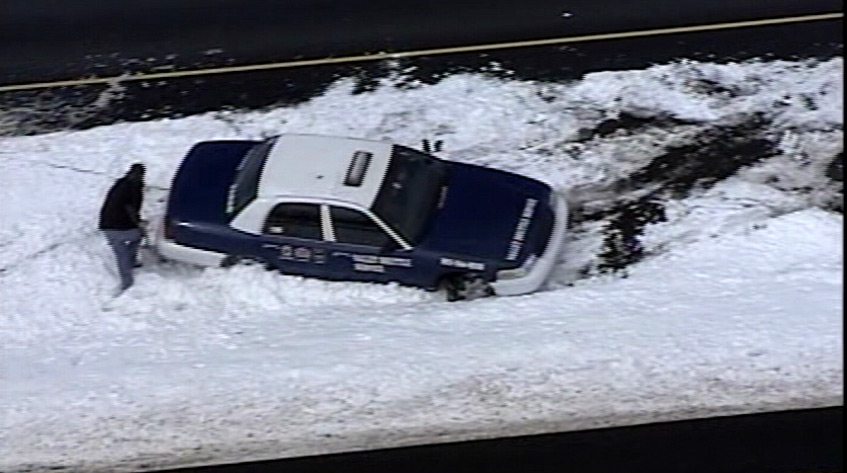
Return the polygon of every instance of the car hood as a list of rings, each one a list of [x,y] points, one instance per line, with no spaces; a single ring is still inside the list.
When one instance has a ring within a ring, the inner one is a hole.
[[[549,202],[551,193],[550,186],[533,179],[503,171],[460,163],[450,163],[447,192],[441,207],[436,213],[422,242],[420,247],[459,257],[468,257],[502,262],[504,266],[518,266],[531,254],[542,253],[553,217]]]

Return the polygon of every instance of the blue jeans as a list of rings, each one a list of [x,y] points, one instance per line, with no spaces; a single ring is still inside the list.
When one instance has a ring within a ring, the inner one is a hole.
[[[134,284],[133,274],[133,270],[142,236],[141,230],[136,228],[127,230],[103,230],[109,245],[112,249],[116,259],[121,281],[121,290],[125,290]]]

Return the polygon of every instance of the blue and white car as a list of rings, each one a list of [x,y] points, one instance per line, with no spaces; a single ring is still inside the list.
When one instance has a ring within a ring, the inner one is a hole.
[[[384,142],[338,137],[286,133],[263,141],[206,141],[195,144],[184,158],[172,182],[165,213],[153,242],[163,258],[204,266],[227,266],[240,261],[256,261],[287,274],[334,280],[392,282],[446,292],[448,300],[472,299],[487,295],[518,295],[532,292],[542,287],[559,255],[566,231],[567,209],[564,199],[546,184],[524,176],[480,166],[447,161],[408,147]]]

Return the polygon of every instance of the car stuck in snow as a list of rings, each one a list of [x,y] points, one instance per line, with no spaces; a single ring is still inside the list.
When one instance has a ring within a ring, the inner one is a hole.
[[[392,282],[434,290],[445,289],[448,300],[473,299],[487,295],[514,295],[530,293],[540,288],[548,277],[562,247],[566,229],[567,207],[563,198],[543,182],[509,172],[441,159],[431,154],[393,143],[340,137],[300,134],[284,134],[261,141],[206,141],[195,144],[185,156],[173,178],[165,211],[153,241],[159,254],[167,259],[205,266],[226,266],[252,260],[287,274],[334,280]]]

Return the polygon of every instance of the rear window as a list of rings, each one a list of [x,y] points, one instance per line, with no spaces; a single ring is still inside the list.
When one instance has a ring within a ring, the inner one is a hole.
[[[236,176],[230,191],[227,208],[227,213],[231,217],[237,214],[252,201],[257,197],[260,176],[270,150],[276,142],[277,136],[269,139],[257,144],[248,150],[238,167],[236,171]]]
[[[424,229],[434,213],[443,194],[446,190],[448,167],[444,162],[428,154],[406,147],[395,145],[392,149],[391,160],[384,179],[373,205],[372,210],[411,244],[417,243]]]

